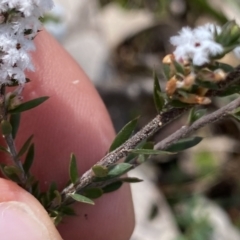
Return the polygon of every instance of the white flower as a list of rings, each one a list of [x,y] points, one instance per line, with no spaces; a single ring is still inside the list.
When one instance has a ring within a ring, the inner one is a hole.
[[[0,84],[11,84],[11,81],[14,80],[20,84],[24,84],[26,80],[24,71],[29,70],[33,71],[34,70],[29,53],[31,51],[35,50],[33,39],[41,28],[41,23],[39,19],[46,11],[50,10],[53,6],[52,0],[0,0],[0,15],[1,19],[0,24]],[[12,14],[7,14],[10,10]]]
[[[183,28],[179,33],[179,35],[170,38],[170,43],[176,47],[175,52],[174,50],[174,55],[177,61],[192,60],[193,64],[199,66],[209,62],[210,58],[223,53],[224,49],[220,44],[215,41],[215,35],[221,33],[221,28],[212,24],[206,24],[195,29],[191,29],[188,27]]]

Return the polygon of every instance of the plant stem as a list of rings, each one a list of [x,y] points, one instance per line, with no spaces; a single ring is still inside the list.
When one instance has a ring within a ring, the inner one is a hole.
[[[19,177],[20,177],[21,183],[22,186],[25,187],[27,179],[25,172],[23,168],[22,162],[20,160],[17,155],[17,152],[12,134],[11,134],[4,136],[4,137],[9,150],[9,152],[14,163],[19,170],[20,170],[21,174]],[[6,99],[5,94],[6,96],[6,87],[5,85],[1,85],[0,91],[1,103],[1,115],[0,120],[8,120],[7,117],[7,112]]]
[[[176,108],[172,108],[165,111],[159,114],[152,120],[142,129],[133,136],[118,148],[104,156],[96,165],[108,167],[116,163],[121,159],[126,157],[129,154],[130,150],[135,148],[138,144],[152,136],[163,127],[174,120],[179,117],[185,112],[190,109],[194,105],[189,105],[189,107]],[[207,124],[221,119],[229,114],[229,112],[233,110],[240,105],[240,97],[226,106],[202,118],[194,123],[189,127],[185,126],[167,138],[156,145],[156,149],[163,150],[185,136]],[[70,201],[70,195],[76,192],[82,192],[80,191],[93,182],[94,176],[91,168],[82,175],[82,176],[75,184],[71,184],[63,190],[61,194],[62,196],[63,204]],[[240,78],[240,66],[239,66],[228,74],[225,80],[218,83],[218,90],[209,90],[206,96],[216,96],[222,93],[222,91],[231,85],[239,82]]]

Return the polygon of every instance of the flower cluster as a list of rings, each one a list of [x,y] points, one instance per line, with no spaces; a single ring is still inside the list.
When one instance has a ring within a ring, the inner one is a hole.
[[[11,84],[16,81],[19,84],[24,84],[26,81],[24,70],[33,70],[33,66],[29,55],[29,51],[33,51],[35,49],[33,41],[34,38],[41,27],[41,23],[39,19],[46,11],[50,10],[53,6],[53,2],[50,0],[1,0],[0,3],[0,84]]]
[[[193,29],[186,27],[180,31],[178,36],[171,37],[170,41],[176,48],[172,55],[170,54],[163,58],[164,71],[168,81],[166,85],[166,92],[170,100],[178,100],[184,103],[191,104],[209,104],[211,101],[206,95],[209,89],[217,89],[219,82],[224,81],[228,73],[232,70],[231,66],[217,61],[220,59],[226,54],[232,51],[240,58],[240,27],[233,21],[229,21],[223,27],[211,24],[207,24]]]
[[[223,30],[221,27],[213,24],[206,24],[206,25],[198,27],[194,29],[188,28],[190,27],[185,27],[180,31],[178,36],[174,36],[170,38],[170,43],[176,47],[175,52],[174,50],[174,55],[177,61],[182,62],[191,60],[194,66],[201,66],[205,64],[210,62],[211,59],[215,57],[220,56],[225,53],[225,48],[224,44],[220,41]],[[235,46],[236,47],[234,51],[239,58],[240,56],[240,48]],[[223,40],[223,35],[222,38]],[[226,36],[229,37],[231,36]]]

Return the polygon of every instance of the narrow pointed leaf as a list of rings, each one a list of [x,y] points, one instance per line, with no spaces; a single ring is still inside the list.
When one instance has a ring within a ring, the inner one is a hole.
[[[36,181],[32,186],[32,191],[33,197],[34,195],[37,199],[38,197],[40,192],[39,185],[39,181]]]
[[[92,168],[92,170],[95,176],[100,178],[105,177],[108,175],[108,168],[103,166],[98,165],[94,165]]]
[[[58,226],[59,223],[60,225],[60,221],[61,223],[63,218],[61,214],[58,214],[54,219],[53,217],[54,225],[57,226]]]
[[[132,165],[127,163],[120,163],[118,164],[114,165],[116,166],[111,167],[109,171],[108,176],[111,176],[116,177],[124,174],[129,171],[132,167]]]
[[[91,188],[84,190],[83,195],[84,193],[84,196],[89,198],[91,199],[95,199],[101,197],[103,193],[102,189],[98,188]]]
[[[109,193],[117,190],[122,186],[123,182],[121,181],[117,181],[108,185],[103,188],[102,189],[104,193]]]
[[[0,145],[0,151],[4,152],[8,154],[10,154],[10,152],[4,147]]]
[[[198,79],[196,81],[199,86],[210,89],[216,90],[218,89],[218,85],[210,80],[208,82],[207,80],[203,81]]]
[[[206,114],[207,110],[205,109],[201,109],[197,110],[194,108],[192,108],[189,114],[188,120],[188,124],[190,125],[199,119]]]
[[[45,97],[47,96],[43,97],[42,97],[31,100],[27,102],[25,102],[19,105],[15,108],[8,111],[8,113],[18,113],[23,112],[29,110],[38,106],[47,100],[50,97]]]
[[[231,114],[231,116],[232,116],[238,121],[240,121],[240,115],[236,114]]]
[[[12,135],[13,139],[15,139],[20,123],[21,114],[19,113],[15,113],[17,114],[11,114],[10,119],[10,123],[12,126]]]
[[[30,144],[32,145],[30,146],[28,151],[24,162],[23,167],[26,173],[28,173],[32,165],[34,158],[34,144]]]
[[[214,70],[221,69],[227,73],[232,72],[234,69],[234,67],[228,64],[220,62],[215,62],[215,65],[209,68],[212,70]]]
[[[144,141],[137,145],[136,147],[137,149],[140,148],[147,148],[148,150],[149,146],[151,148],[149,144],[153,144],[150,142],[146,142],[146,140],[144,140]],[[137,154],[133,153],[129,153],[127,157],[125,158],[124,162],[128,163],[132,161],[132,160],[138,156]]]
[[[154,89],[153,94],[155,106],[158,113],[162,111],[164,104],[164,99],[161,95],[161,90],[158,78],[155,72],[154,75]]]
[[[240,92],[240,85],[234,85],[230,86],[223,91],[217,96],[223,97],[228,96],[233,94],[237,94],[235,93],[239,94]]]
[[[132,168],[132,165],[128,163],[120,163],[110,167],[109,170],[108,175],[105,177],[96,177],[92,180],[95,182],[102,182],[107,181],[122,175],[127,172]]]
[[[117,135],[112,144],[109,150],[109,152],[110,152],[114,150],[120,146],[129,139],[133,132],[136,127],[138,120],[138,118],[135,119],[131,121],[123,127]]]
[[[183,139],[172,145],[168,148],[167,147],[166,151],[173,152],[177,152],[182,151],[195,146],[202,141],[202,139],[204,138],[196,136],[198,137],[194,137]]]
[[[141,179],[133,177],[131,178],[132,177],[128,177],[126,178],[121,178],[119,179],[123,182],[130,183],[138,183],[144,181]]]
[[[189,107],[194,104],[190,104],[179,101],[181,100],[174,99],[170,101],[171,106],[177,108],[182,108]]]
[[[130,150],[130,152],[138,154],[147,155],[155,155],[166,154],[170,154],[169,152],[165,151],[156,150],[152,149],[134,149]]]
[[[62,198],[61,193],[57,190],[54,191],[55,197],[53,201],[55,205],[56,204],[58,206],[60,206],[62,202]]]
[[[49,201],[51,201],[56,197],[55,192],[56,190],[57,192],[57,184],[54,182],[52,182],[50,186],[48,191],[48,195]]]
[[[18,174],[16,175],[21,174],[21,172],[17,167],[13,166],[6,166],[5,165],[4,170],[7,174]]]
[[[11,122],[9,122],[6,120],[2,120],[1,123],[1,129],[2,135],[7,136],[5,135],[10,135],[12,132],[12,127],[10,123]]]
[[[88,204],[94,205],[95,203],[90,199],[82,195],[78,194],[71,194],[70,196],[76,201]]]
[[[60,210],[62,214],[63,213],[64,215],[71,216],[77,216],[77,215],[73,208],[68,206],[62,206]]]
[[[163,71],[166,78],[166,80],[168,80],[172,77],[171,70],[170,66],[167,64],[163,64]]]
[[[9,179],[17,183],[20,183],[21,181],[18,175],[18,171],[20,170],[16,169],[16,167],[12,166],[6,166],[2,168],[2,171],[5,176]]]
[[[33,135],[31,135],[24,144],[20,150],[17,156],[20,157],[25,154],[25,153],[28,149],[30,145],[33,138]]]
[[[184,75],[184,69],[182,65],[178,62],[177,61],[173,61],[174,67],[175,65],[176,72]]]
[[[70,179],[72,183],[76,183],[79,177],[78,174],[77,163],[76,158],[74,154],[71,154],[70,164],[69,167],[69,171]]]

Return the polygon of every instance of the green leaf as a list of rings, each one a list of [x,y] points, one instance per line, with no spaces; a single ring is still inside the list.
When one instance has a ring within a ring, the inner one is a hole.
[[[6,120],[2,120],[1,123],[1,129],[2,133],[4,136],[9,135],[12,133],[12,127],[10,123],[11,122],[9,122]]]
[[[120,163],[115,165],[111,167],[110,167],[108,175],[109,176],[115,177],[120,176],[124,174],[129,171],[132,167],[132,165],[128,163]]]
[[[31,144],[28,151],[24,162],[23,167],[26,173],[28,173],[32,165],[34,158],[34,144]]]
[[[72,194],[70,195],[75,201],[84,203],[94,205],[95,203],[90,199],[82,195],[78,194]]]
[[[138,183],[143,181],[143,180],[138,178],[132,177],[129,177],[125,178],[121,178],[119,179],[123,182],[130,183]]]
[[[10,154],[10,152],[4,147],[0,145],[0,151],[4,152],[8,154]]]
[[[48,194],[48,200],[51,201],[56,197],[55,191],[57,191],[57,184],[54,182],[52,182],[49,187]]]
[[[238,121],[240,121],[240,115],[238,114],[231,114],[231,116],[232,116]]]
[[[71,182],[74,184],[78,181],[79,176],[78,174],[77,163],[75,155],[72,153],[70,158],[69,173]]]
[[[161,90],[158,78],[155,72],[154,75],[154,89],[153,94],[155,106],[158,113],[161,112],[164,106],[165,100],[164,102],[164,98],[161,95]]]
[[[29,147],[30,144],[33,138],[33,135],[31,135],[23,145],[19,152],[17,156],[18,158],[25,154],[25,153]]]
[[[41,204],[45,207],[43,208],[47,208],[48,204],[49,206],[49,202],[48,198],[47,193],[43,193],[43,191],[40,195],[39,199],[37,200],[40,200]]]
[[[196,136],[198,137],[194,137],[183,139],[181,140],[176,143],[172,144],[171,146],[166,149],[166,151],[173,152],[177,152],[182,151],[195,146],[202,141],[202,139],[204,138]]]
[[[101,197],[103,193],[102,189],[98,188],[88,188],[90,189],[85,189],[83,193],[85,197],[87,197],[91,199],[95,199]]]
[[[4,167],[1,167],[3,174],[9,179],[17,183],[20,183],[21,181],[18,175],[19,173],[19,169],[14,166],[5,166],[1,165]]]
[[[189,107],[193,104],[184,103],[179,100],[175,99],[174,99],[170,101],[171,106],[177,108],[182,108]]]
[[[123,182],[121,181],[117,181],[108,185],[103,188],[102,187],[103,193],[109,193],[117,190],[122,186]]]
[[[239,85],[234,85],[230,86],[222,91],[219,95],[218,93],[218,96],[223,97],[238,93],[239,95],[240,91],[240,85],[238,84]]]
[[[128,163],[120,163],[115,165],[114,165],[110,167],[109,166],[109,171],[107,176],[103,177],[96,177],[92,180],[95,182],[102,182],[115,178],[124,174],[129,171],[132,167],[132,165]]]
[[[199,79],[197,79],[196,82],[199,86],[210,89],[216,90],[218,89],[218,85],[214,82],[213,83],[210,79],[209,81],[205,80],[203,81]]]
[[[209,69],[214,70],[221,69],[225,72],[228,73],[233,71],[234,69],[235,68],[230,65],[225,63],[219,62],[215,62],[215,65],[211,68]]]
[[[60,208],[60,212],[64,214],[64,215],[71,216],[77,216],[77,215],[72,207],[67,206],[63,206]]]
[[[5,166],[4,168],[4,172],[10,175],[13,174],[18,174],[16,175],[21,174],[21,171],[15,166]]]
[[[55,197],[53,201],[55,205],[56,204],[58,206],[60,206],[62,202],[62,198],[61,193],[57,190],[54,191]]]
[[[194,110],[196,109],[194,108],[192,108],[189,114],[188,120],[188,124],[190,125],[199,119],[206,114],[207,110],[205,109]]]
[[[109,152],[113,151],[114,150],[120,146],[129,139],[133,132],[136,127],[138,120],[138,118],[135,119],[131,121],[123,127],[117,135],[112,144],[109,150]]]
[[[25,102],[19,105],[13,109],[11,109],[7,112],[12,114],[14,113],[18,113],[29,110],[38,106],[47,100],[50,97],[45,97],[47,96],[43,97],[42,97],[31,100],[27,102]]]
[[[175,65],[176,72],[181,74],[184,75],[184,69],[182,65],[178,62],[177,61],[173,61],[174,67]]]
[[[63,217],[62,214],[57,214],[56,217],[53,218],[54,224],[56,226],[61,222]]]
[[[135,147],[138,149],[139,148],[145,148],[150,149],[148,148],[153,149],[153,143],[151,142],[146,142],[146,140],[143,141]],[[133,153],[129,153],[127,157],[125,158],[124,162],[128,163],[132,161],[132,160],[138,156],[137,154]]]
[[[21,114],[19,113],[15,113],[17,114],[11,114],[10,119],[10,123],[12,126],[12,135],[13,139],[15,139],[20,123]]]
[[[104,166],[96,165],[95,164],[92,168],[92,170],[95,176],[100,178],[105,177],[108,175],[108,168]]]
[[[136,153],[130,152],[130,154],[128,154],[128,156],[125,160],[124,162],[128,163],[132,161],[133,159],[138,158],[137,162],[139,162],[139,157],[141,160],[142,163],[143,162],[144,162],[150,157],[146,155],[140,155]],[[149,142],[143,141],[142,143],[138,144],[136,148],[134,149],[152,149],[154,148],[154,144],[153,142]],[[145,160],[143,161],[142,161],[143,159]]]
[[[169,65],[168,64],[164,64],[162,65],[163,69],[163,70],[166,80],[168,80],[172,77],[171,74],[171,69]]]
[[[131,150],[130,151],[130,152],[138,154],[147,155],[155,155],[166,154],[170,154],[169,152],[157,150],[151,149],[133,149]]]
[[[39,185],[39,181],[35,181],[35,182],[32,186],[32,195],[36,197],[37,199],[38,197],[40,192]]]

